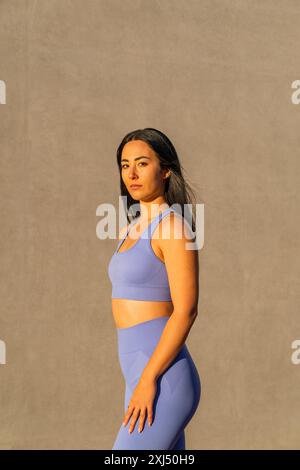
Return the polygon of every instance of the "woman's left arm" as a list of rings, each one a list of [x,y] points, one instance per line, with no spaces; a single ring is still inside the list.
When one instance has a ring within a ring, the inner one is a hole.
[[[182,219],[171,214],[162,220],[162,225],[165,221],[170,227],[170,236],[160,240],[161,249],[163,253],[169,281],[171,296],[173,304],[173,312],[166,324],[159,341],[141,376],[140,380],[152,381],[157,379],[168,367],[179,352],[185,342],[191,328],[198,314],[199,280],[199,268],[198,251],[194,249],[187,249],[187,245],[192,243],[191,238],[187,238],[183,228]],[[164,229],[168,234],[168,229]]]
[[[185,222],[182,217],[177,217],[172,213],[163,219],[160,225],[164,225],[161,232],[166,234],[166,238],[160,238],[160,246],[163,254],[168,277],[173,305],[173,311],[165,326],[159,341],[141,375],[124,418],[123,425],[127,425],[129,419],[132,418],[129,433],[133,429],[140,414],[140,424],[138,429],[142,431],[147,411],[149,425],[151,425],[153,412],[152,407],[156,391],[156,383],[158,378],[168,367],[177,355],[184,344],[197,315],[199,288],[198,276],[199,270],[198,250],[186,248],[194,240],[188,237],[184,230]],[[192,233],[188,226],[188,233]]]

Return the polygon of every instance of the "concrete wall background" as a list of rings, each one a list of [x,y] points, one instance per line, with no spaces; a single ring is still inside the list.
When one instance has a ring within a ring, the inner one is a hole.
[[[187,341],[202,378],[202,402],[186,431],[187,449],[299,449],[300,413],[299,401],[300,365],[293,364],[291,342],[300,338],[299,319],[299,173],[299,130],[300,106],[292,103],[292,82],[299,79],[300,2],[293,0],[187,0],[139,0],[0,0],[0,79],[6,83],[6,103],[0,105],[1,175],[1,295],[0,338],[6,342],[7,363],[0,365],[0,449],[78,448],[111,449],[123,414],[123,381],[118,363],[116,335],[110,308],[111,287],[106,270],[117,240],[99,240],[96,236],[96,207],[103,202],[118,203],[119,181],[115,152],[124,134],[136,128],[157,127],[172,139],[190,181],[199,189],[200,201],[205,203],[205,243],[200,255],[200,292],[199,315]]]

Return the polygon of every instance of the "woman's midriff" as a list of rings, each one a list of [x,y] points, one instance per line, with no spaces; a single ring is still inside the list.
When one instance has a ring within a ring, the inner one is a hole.
[[[112,311],[115,323],[117,328],[127,328],[135,325],[141,322],[144,322],[156,318],[164,316],[170,316],[173,311],[173,303],[170,301],[147,301],[112,298]]]

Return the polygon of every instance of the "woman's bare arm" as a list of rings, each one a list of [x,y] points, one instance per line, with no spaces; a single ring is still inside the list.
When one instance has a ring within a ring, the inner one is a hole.
[[[173,312],[166,324],[160,339],[155,349],[142,373],[141,380],[156,380],[167,368],[183,346],[198,313],[198,298],[199,294],[198,275],[199,271],[198,250],[194,250],[187,249],[187,244],[191,242],[191,238],[187,237],[183,230],[182,220],[172,213],[161,221],[165,226],[169,223],[170,231],[170,236],[165,238],[159,239],[159,243],[163,254],[168,276],[172,301],[174,307]]]

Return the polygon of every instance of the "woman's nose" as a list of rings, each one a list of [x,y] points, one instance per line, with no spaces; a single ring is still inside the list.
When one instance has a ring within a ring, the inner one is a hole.
[[[136,171],[135,167],[131,167],[133,168],[129,169],[129,177],[135,176],[136,175]]]

